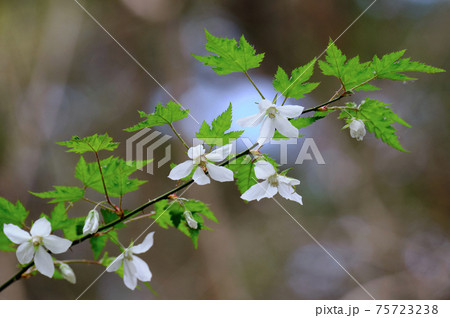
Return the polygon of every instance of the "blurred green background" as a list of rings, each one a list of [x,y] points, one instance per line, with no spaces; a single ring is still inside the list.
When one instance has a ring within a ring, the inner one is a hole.
[[[327,165],[319,165],[311,161],[295,166],[290,174],[303,182],[296,190],[304,197],[304,206],[279,199],[288,211],[377,299],[448,299],[450,295],[450,273],[449,126],[450,120],[448,75],[442,73],[434,75],[420,74],[417,82],[377,82],[384,90],[367,94],[358,94],[348,99],[358,102],[367,96],[389,103],[413,128],[399,127],[400,141],[410,154],[398,152],[368,135],[362,143],[351,139],[347,130],[340,130],[344,123],[331,116],[304,131],[308,137],[313,137]],[[137,110],[152,111],[157,102],[167,102],[171,98],[72,0],[2,1],[0,8],[0,195],[13,202],[20,199],[34,218],[53,208],[27,192],[48,191],[52,185],[79,185],[73,174],[77,156],[54,144],[75,135],[83,136],[106,132],[122,143],[117,152],[125,157],[125,140],[131,135],[121,130],[138,122]],[[219,76],[193,58],[189,53],[204,54],[204,27],[217,36],[238,37],[243,33],[257,51],[266,53],[262,68],[249,72],[269,97],[273,94],[269,83],[278,65],[288,70],[307,63],[325,49],[329,38],[336,38],[372,2],[366,0],[250,1],[150,0],[80,1],[82,5],[179,101],[199,120],[215,118],[232,102],[236,116],[253,112],[258,96],[242,74]],[[84,299],[369,299],[365,292],[272,200],[244,204],[234,184],[216,183],[206,187],[194,186],[184,195],[208,202],[221,223],[210,225],[215,231],[201,232],[198,251],[194,249],[189,239],[175,229],[167,230],[154,226],[156,244],[144,257],[153,273],[152,286],[158,293],[158,298],[144,287],[131,293],[116,274],[105,274],[83,295]],[[336,42],[347,56],[361,55],[361,60],[407,48],[407,57],[449,70],[449,53],[450,2],[445,0],[380,0]],[[98,265],[73,265],[79,282],[75,285],[48,279],[41,275],[16,283],[0,295],[0,299],[74,299],[104,270]],[[138,177],[150,180],[136,193],[125,198],[125,207],[132,208],[175,186],[166,178],[170,168],[166,164],[152,176],[140,171]],[[309,97],[295,103],[310,107],[327,100],[339,86],[335,79],[322,77],[317,68],[312,80],[323,82]],[[15,254],[1,252],[0,257],[0,281],[4,281],[17,271]],[[145,220],[120,231],[120,240],[126,243],[141,233],[152,221]],[[92,258],[88,244],[81,244],[60,258]],[[187,118],[178,128],[188,140],[199,127]],[[173,162],[185,160],[182,146],[173,138]],[[70,213],[72,217],[86,215],[90,206],[80,202]],[[290,159],[295,158],[301,145],[289,147]],[[112,254],[120,252],[115,246],[109,246]],[[275,157],[276,148],[268,148]]]

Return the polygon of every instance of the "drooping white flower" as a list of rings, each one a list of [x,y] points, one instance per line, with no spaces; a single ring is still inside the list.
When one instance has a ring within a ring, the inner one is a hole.
[[[125,249],[123,253],[116,258],[106,269],[109,272],[113,272],[118,270],[123,263],[123,277],[125,285],[130,289],[133,290],[137,287],[137,280],[144,281],[150,281],[152,276],[151,272],[147,264],[140,258],[134,255],[143,253],[149,250],[153,244],[153,238],[154,232],[147,235],[141,244],[135,246],[134,247],[132,243],[129,248]]]
[[[83,229],[83,233],[84,235],[89,234],[93,234],[97,232],[99,227],[99,215],[98,210],[94,209],[89,212],[84,225]]]
[[[173,180],[179,180],[188,176],[194,169],[193,179],[195,183],[202,185],[209,184],[210,180],[209,176],[214,180],[222,182],[233,181],[233,173],[230,169],[213,164],[212,162],[219,162],[227,158],[227,156],[231,153],[232,145],[228,144],[213,151],[207,154],[206,155],[203,145],[199,145],[188,149],[188,156],[190,159],[178,165],[172,169],[168,177]],[[208,171],[209,177],[205,174],[204,169]]]
[[[189,227],[193,229],[197,229],[198,227],[198,222],[194,219],[191,211],[186,210],[183,214]]]
[[[64,279],[68,281],[73,284],[77,283],[76,282],[76,277],[74,272],[70,266],[64,263],[60,263],[59,268]]]
[[[362,141],[364,136],[366,135],[366,131],[364,122],[360,119],[352,118],[352,120],[350,124],[349,123],[350,133],[351,137],[357,139],[357,141]]]
[[[38,271],[44,275],[51,278],[54,273],[54,265],[52,257],[46,250],[50,250],[53,254],[58,254],[66,252],[73,243],[69,240],[52,235],[51,234],[51,223],[44,217],[35,222],[31,228],[30,234],[13,224],[4,224],[4,233],[13,243],[20,244],[17,249],[16,254],[18,259],[21,264],[28,264],[33,260]]]
[[[299,180],[287,177],[283,175],[277,174],[275,168],[269,162],[262,160],[255,162],[255,169],[254,167],[255,174],[258,179],[264,179],[264,181],[254,185],[241,195],[241,198],[248,201],[257,200],[264,198],[272,198],[277,193],[278,193],[285,198],[302,204],[302,197],[295,192],[294,186],[300,184]]]
[[[290,138],[297,138],[299,134],[297,128],[291,124],[288,118],[298,117],[305,108],[301,106],[293,105],[277,106],[268,100],[264,99],[258,104],[259,112],[257,114],[239,119],[237,123],[243,127],[258,126],[262,121],[262,124],[257,142],[262,145],[270,140],[274,135],[276,129],[283,135]]]

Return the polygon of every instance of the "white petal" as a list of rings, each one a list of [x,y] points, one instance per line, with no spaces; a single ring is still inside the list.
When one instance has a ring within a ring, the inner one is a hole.
[[[248,201],[255,200],[260,200],[263,198],[270,198],[274,196],[277,192],[277,188],[270,186],[269,182],[268,181],[264,181],[260,183],[258,183],[249,188],[241,197],[243,199]]]
[[[20,245],[19,246],[16,251],[16,255],[20,264],[27,264],[31,262],[33,258],[35,252],[33,244],[30,242],[25,242]]]
[[[299,134],[298,129],[290,123],[290,121],[285,117],[278,115],[274,118],[275,126],[275,128],[283,135],[286,137],[293,138],[297,138]]]
[[[255,165],[254,170],[255,174],[258,179],[268,179],[268,178],[276,173],[275,169],[272,164],[264,160],[260,160],[255,163]]]
[[[31,228],[30,232],[32,236],[42,236],[40,237],[48,236],[51,232],[51,225],[49,221],[44,217],[42,217],[33,224]]]
[[[20,244],[25,242],[31,240],[31,237],[29,233],[21,229],[17,226],[13,224],[4,224],[3,230],[5,235],[9,238],[8,239],[12,241],[13,243]]]
[[[152,275],[147,263],[140,258],[136,256],[133,256],[133,261],[132,259],[133,264],[136,269],[136,277],[141,281],[150,281],[152,277]]]
[[[260,112],[266,113],[264,112],[270,107],[275,106],[272,102],[266,99],[262,99],[258,105]]]
[[[274,135],[275,129],[275,122],[274,120],[267,117],[266,117],[261,127],[259,136],[257,142],[261,145],[266,144],[264,143],[269,142]]]
[[[304,107],[295,105],[284,105],[286,106],[281,106],[277,107],[277,109],[280,115],[284,117],[293,118],[300,116],[304,109]]]
[[[179,180],[186,177],[191,173],[195,166],[196,166],[192,160],[188,160],[178,165],[172,169],[168,177],[169,178],[173,180]]]
[[[253,127],[259,125],[264,118],[265,114],[266,116],[265,112],[259,112],[259,113],[246,117],[241,118],[237,120],[237,124],[244,128],[247,127]]]
[[[210,178],[206,175],[201,167],[197,167],[194,173],[193,178],[194,182],[198,184],[198,185],[202,185],[209,184],[210,182]]]
[[[74,284],[76,283],[76,277],[74,272],[70,266],[64,263],[63,263],[59,265],[63,278],[65,279],[71,283]]]
[[[219,161],[226,159],[231,152],[232,148],[232,145],[230,144],[223,146],[216,149],[210,153],[206,155],[205,154],[206,159],[216,162]]]
[[[53,253],[56,254],[64,253],[65,252],[69,249],[72,244],[73,243],[69,240],[53,235],[48,235],[50,236],[43,237],[43,243],[45,247]]]
[[[52,277],[54,273],[54,267],[53,260],[50,254],[41,246],[39,246],[34,258],[34,260],[37,270],[42,274],[50,278],[52,278]]]
[[[202,144],[201,144],[194,147],[189,148],[188,151],[188,156],[190,159],[194,159],[204,154],[205,152],[205,150]]]
[[[124,282],[127,287],[132,290],[136,289],[137,284],[136,269],[131,261],[126,260],[123,262],[124,276]]]
[[[89,212],[84,225],[83,229],[83,233],[84,235],[89,234],[93,234],[97,232],[99,227],[99,213],[94,209]]]
[[[217,166],[208,162],[206,162],[206,166],[208,171],[211,178],[217,181],[222,182],[233,181],[234,179],[233,175],[233,171],[225,167]]]
[[[295,185],[299,185],[300,183],[300,181],[296,179],[287,177],[286,176],[278,175],[278,180],[279,182],[287,184],[291,186]]]
[[[296,193],[292,187],[292,186],[289,185],[285,183],[280,183],[278,189],[281,196],[287,199],[298,202],[298,203],[303,204],[302,201],[302,197]]]
[[[123,258],[124,260],[124,255],[122,254],[120,255],[105,269],[109,272],[114,272],[118,270],[122,264]]]
[[[150,232],[145,238],[142,243],[135,246],[134,246],[130,249],[133,254],[140,254],[148,251],[152,246],[154,241],[153,236],[154,236],[154,232]]]

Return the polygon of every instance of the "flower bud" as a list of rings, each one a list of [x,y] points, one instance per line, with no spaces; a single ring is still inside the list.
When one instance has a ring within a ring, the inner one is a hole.
[[[197,229],[198,227],[198,222],[194,219],[192,214],[191,211],[186,210],[184,213],[184,216],[186,220],[189,227],[193,229]]]
[[[77,283],[76,282],[76,277],[74,272],[70,266],[64,263],[61,263],[59,267],[60,270],[64,279],[73,284]]]
[[[352,138],[356,138],[358,141],[362,141],[364,136],[366,135],[366,131],[365,126],[363,121],[359,119],[355,119],[353,118],[349,126],[350,130],[350,134]]]
[[[98,211],[94,209],[90,211],[85,221],[85,223],[83,229],[83,233],[84,235],[89,234],[93,234],[97,232],[99,227],[99,213],[97,212]]]

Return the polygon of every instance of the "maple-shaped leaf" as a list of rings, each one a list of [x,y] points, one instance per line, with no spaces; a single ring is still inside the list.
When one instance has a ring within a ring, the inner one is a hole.
[[[123,130],[130,132],[140,130],[145,128],[168,124],[169,125],[174,122],[186,118],[189,114],[189,110],[185,109],[182,109],[181,105],[176,103],[170,100],[164,107],[160,102],[155,108],[155,112],[153,113],[147,114],[143,111],[139,111],[140,117],[146,119],[138,124]]]
[[[297,68],[292,71],[290,78],[287,74],[280,66],[278,69],[273,80],[273,86],[275,90],[281,92],[284,97],[291,98],[300,99],[304,97],[305,94],[309,93],[315,89],[320,83],[304,83],[309,80],[313,73],[316,60],[315,57],[311,62],[303,66]]]
[[[396,129],[391,125],[394,123],[398,123],[407,127],[411,128],[411,126],[391,110],[388,106],[389,104],[384,103],[374,99],[366,98],[362,104],[360,105],[358,110],[347,109],[341,111],[339,118],[343,118],[349,121],[353,118],[360,119],[363,121],[368,131],[375,134],[375,138],[380,138],[381,140],[399,151],[408,152],[401,146],[395,133]],[[354,103],[348,103],[347,106],[352,107]]]
[[[84,153],[88,151],[94,152],[98,152],[101,150],[106,150],[110,151],[114,150],[118,147],[119,143],[115,142],[112,142],[112,138],[106,133],[104,135],[100,135],[94,134],[94,135],[83,138],[76,136],[72,137],[72,139],[67,141],[61,142],[57,142],[55,143],[70,148],[67,152],[75,152],[80,154]]]
[[[222,114],[220,114],[217,118],[213,120],[211,126],[205,121],[202,124],[199,131],[196,135],[198,138],[204,141],[208,144],[212,146],[216,145],[221,146],[225,145],[230,143],[230,140],[234,140],[240,137],[244,131],[237,131],[225,132],[230,129],[232,122],[232,107],[231,102],[229,106]]]
[[[54,186],[55,190],[46,192],[37,193],[29,191],[30,193],[40,198],[46,199],[53,199],[48,202],[50,203],[67,202],[74,202],[79,200],[83,198],[84,194],[84,190],[78,187],[62,186]]]
[[[206,50],[217,55],[201,56],[192,54],[194,57],[205,65],[211,66],[216,73],[223,75],[235,72],[245,72],[249,69],[260,67],[259,66],[264,57],[264,53],[260,54],[256,54],[253,46],[248,43],[243,36],[240,39],[238,44],[235,39],[220,38],[212,35],[205,29],[205,32],[207,41],[205,45]]]

